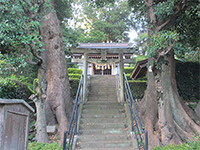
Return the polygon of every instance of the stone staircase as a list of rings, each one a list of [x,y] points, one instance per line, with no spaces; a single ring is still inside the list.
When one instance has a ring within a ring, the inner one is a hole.
[[[133,150],[137,149],[136,139],[132,139],[130,132],[130,128],[128,124],[128,115],[124,106],[124,103],[118,103],[117,98],[116,81],[115,76],[108,75],[100,76],[90,76],[90,90],[88,98],[88,101],[83,104],[82,109],[80,120],[79,129],[78,134],[79,132],[78,139],[76,149],[79,150]]]

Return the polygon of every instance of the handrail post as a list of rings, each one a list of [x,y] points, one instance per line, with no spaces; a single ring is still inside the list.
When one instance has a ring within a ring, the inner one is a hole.
[[[63,150],[66,150],[66,142],[67,134],[67,130],[66,132],[65,130],[64,135],[63,148]]]
[[[145,148],[146,146],[145,150],[148,150],[148,133],[145,129]]]

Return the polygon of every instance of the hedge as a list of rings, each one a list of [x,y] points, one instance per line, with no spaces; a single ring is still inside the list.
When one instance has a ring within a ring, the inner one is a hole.
[[[0,78],[0,98],[7,99],[24,99],[25,101],[28,100],[28,99],[31,94],[33,94],[33,92],[30,87],[31,86],[33,85],[29,84],[24,80],[27,80],[27,78],[24,78],[22,75],[20,78],[16,78],[13,74],[12,76],[4,79],[2,78]]]
[[[142,81],[132,80],[127,81],[129,82],[130,87],[133,97],[133,99],[142,99],[144,95],[147,85],[146,81]]]
[[[82,69],[74,68],[68,68],[68,74],[82,74]]]
[[[80,79],[74,78],[72,78],[69,80],[71,89],[70,92],[71,90],[71,97],[75,98],[76,96],[77,91]]]
[[[125,67],[124,70],[125,74],[132,74],[132,72],[134,68],[135,67]]]
[[[81,75],[82,74],[68,74],[69,78],[70,79],[74,79],[75,78],[80,79]]]
[[[199,95],[200,87],[200,65],[199,63],[185,62],[177,62],[176,65],[176,78],[178,90],[181,97],[185,100],[196,101],[200,100],[200,93]]]

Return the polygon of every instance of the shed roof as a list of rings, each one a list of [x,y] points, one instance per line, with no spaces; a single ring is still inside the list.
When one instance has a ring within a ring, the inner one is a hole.
[[[130,77],[134,80],[138,78],[144,77],[146,75],[147,69],[146,65],[148,61],[148,59],[144,59],[146,60],[138,61],[135,67],[132,72],[131,76]]]
[[[0,105],[3,104],[3,105],[8,104],[22,104],[30,110],[30,111],[35,112],[35,110],[27,103],[23,100],[21,99],[0,99]]]
[[[101,49],[116,48],[130,48],[130,47],[129,43],[80,43],[77,48],[94,48]]]

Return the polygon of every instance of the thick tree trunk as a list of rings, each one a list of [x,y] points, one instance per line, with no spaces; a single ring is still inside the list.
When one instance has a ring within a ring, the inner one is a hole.
[[[64,132],[68,127],[68,120],[67,115],[71,117],[72,100],[71,102],[70,93],[70,87],[69,80],[67,76],[67,67],[62,40],[62,35],[60,29],[59,21],[55,12],[50,12],[45,16],[44,25],[44,41],[46,45],[47,61],[47,80],[48,84],[47,89],[46,110],[47,124],[50,125],[54,125],[59,124],[58,130],[60,139],[60,144],[62,144]],[[53,3],[51,3],[52,8],[53,7]]]
[[[182,103],[178,93],[175,77],[175,64],[174,55],[171,51],[169,57],[165,56],[165,60],[169,62],[168,66],[163,64],[162,71],[154,70],[154,74],[148,71],[148,84],[146,92],[144,97],[142,101],[143,105],[140,110],[142,117],[144,121],[145,127],[148,132],[149,140],[149,144],[150,149],[157,145],[170,144],[174,143],[175,144],[179,144],[186,141],[186,139],[191,139],[196,133],[200,133],[200,126],[193,121],[192,118],[197,119],[191,111],[186,112],[184,108],[185,108],[184,103]],[[195,121],[198,122],[198,120]]]

